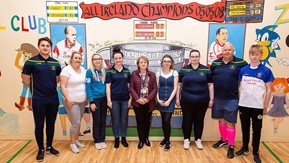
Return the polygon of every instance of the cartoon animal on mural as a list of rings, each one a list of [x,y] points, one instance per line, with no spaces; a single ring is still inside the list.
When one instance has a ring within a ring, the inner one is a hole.
[[[20,49],[16,49],[17,53],[15,60],[15,67],[22,71],[24,63],[29,59],[34,56],[38,54],[39,53],[36,47],[35,48],[32,44],[26,43],[22,43],[20,47]],[[24,105],[26,98],[27,91],[28,93],[27,102],[28,100],[28,106],[27,106],[29,110],[32,110],[32,105],[31,92],[28,87],[23,84],[22,88],[22,92],[20,96],[20,100],[19,103],[15,102],[15,107],[19,109],[19,111],[21,111],[26,108],[24,106]],[[22,64],[21,61],[21,57],[22,59]]]
[[[289,115],[286,111],[284,105],[286,105],[286,108],[289,109],[289,103],[288,99],[286,95],[289,91],[289,84],[288,86],[289,77],[288,79],[284,78],[276,78],[272,83],[272,96],[270,102],[271,106],[272,106],[270,110],[267,113],[268,116],[273,117],[274,117],[274,133],[277,133],[279,125],[283,120],[283,118],[289,116]]]
[[[261,29],[256,29],[257,40],[256,40],[259,45],[263,47],[263,54],[261,58],[261,63],[265,65],[267,64],[271,66],[272,68],[272,66],[269,61],[270,58],[272,57],[276,58],[276,54],[275,50],[280,50],[280,46],[278,44],[279,39],[280,41],[280,37],[278,33],[274,31],[278,26],[276,25],[269,25]]]

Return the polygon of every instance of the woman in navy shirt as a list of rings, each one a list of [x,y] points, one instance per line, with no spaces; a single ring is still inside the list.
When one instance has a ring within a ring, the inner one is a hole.
[[[201,64],[200,63],[200,52],[197,50],[192,50],[189,55],[191,64],[182,68],[179,73],[179,86],[177,96],[177,105],[181,105],[183,116],[183,120],[182,127],[184,136],[184,140],[183,149],[189,149],[191,133],[192,128],[192,124],[194,124],[195,144],[198,149],[203,149],[203,144],[202,146],[201,140],[204,124],[204,119],[207,108],[212,106],[213,102],[213,93],[212,74],[209,68]]]
[[[112,109],[111,110],[112,120],[112,126],[113,132],[115,139],[114,147],[119,149],[120,135],[121,137],[121,142],[124,147],[128,147],[128,144],[126,140],[126,135],[128,124],[128,107],[130,107],[131,100],[130,99],[129,90],[130,76],[130,71],[122,65],[123,61],[123,53],[119,51],[113,53],[113,55],[114,65],[107,71],[106,78],[106,86],[107,106]]]

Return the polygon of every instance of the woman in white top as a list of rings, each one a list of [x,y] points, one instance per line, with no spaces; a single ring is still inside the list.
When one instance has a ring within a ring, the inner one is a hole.
[[[67,66],[63,68],[61,73],[60,76],[60,84],[64,102],[65,107],[68,114],[69,119],[71,122],[70,135],[71,143],[70,148],[73,153],[79,153],[79,148],[83,148],[86,146],[85,145],[79,142],[78,139],[78,135],[80,128],[81,119],[83,115],[86,103],[87,102],[85,86],[85,78],[86,70],[81,66],[82,60],[82,55],[78,52],[74,51],[76,52],[72,52],[72,54],[70,58],[70,65]]]

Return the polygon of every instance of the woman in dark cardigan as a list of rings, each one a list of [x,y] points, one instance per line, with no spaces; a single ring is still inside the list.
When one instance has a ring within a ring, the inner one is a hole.
[[[155,73],[152,72],[148,70],[148,68],[149,62],[147,57],[143,56],[142,56],[137,59],[137,62],[138,70],[133,71],[130,82],[130,93],[132,97],[132,105],[135,113],[137,124],[137,128],[139,139],[138,149],[140,149],[146,144],[147,146],[151,146],[149,139],[148,140],[151,121],[152,112],[156,107],[156,102],[155,98],[157,93],[157,89],[156,78]]]

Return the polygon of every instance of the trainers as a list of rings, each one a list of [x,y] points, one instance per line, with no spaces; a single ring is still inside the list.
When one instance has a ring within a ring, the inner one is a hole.
[[[77,146],[75,145],[77,144],[72,144],[71,143],[70,148],[72,152],[72,153],[77,154],[79,153],[79,150]]]
[[[216,148],[220,148],[229,144],[225,141],[220,140],[216,143],[212,145],[214,146],[211,147]]]
[[[259,153],[253,155],[253,159],[254,163],[261,163],[262,162],[259,156]]]
[[[101,150],[102,148],[102,144],[100,143],[95,143],[95,147],[97,150]]]
[[[160,145],[158,146],[163,147],[166,143],[167,141],[164,139],[160,142]]]
[[[230,145],[228,149],[227,156],[227,158],[232,159],[234,158],[234,146]]]
[[[46,149],[46,153],[51,155],[54,156],[59,156],[59,151],[55,149],[52,147],[47,147]]]
[[[189,139],[185,139],[183,144],[183,148],[186,150],[188,150],[190,145],[190,140]]]
[[[167,142],[164,147],[164,151],[169,151],[171,146],[170,143],[171,142]]]
[[[90,128],[88,128],[84,131],[83,132],[84,135],[90,133],[91,133],[91,132]]]
[[[124,147],[128,147],[129,146],[127,142],[126,137],[122,137],[121,142],[121,143]]]
[[[106,149],[107,147],[106,143],[105,142],[101,142],[101,147],[102,149]]]
[[[242,156],[250,154],[249,153],[249,151],[244,149],[245,148],[242,148],[234,154],[236,155],[234,156],[238,157]]]
[[[75,143],[78,148],[84,148],[85,146],[85,144],[80,143],[77,139],[76,143]]]
[[[39,163],[40,162],[44,161],[44,150],[39,150],[37,154],[36,159]]]
[[[119,139],[120,138],[115,138],[114,147],[115,148],[119,148],[119,142],[120,144]]]
[[[201,140],[202,139],[197,139],[195,142],[195,144],[197,148],[197,149],[202,150],[203,150],[203,146]]]

